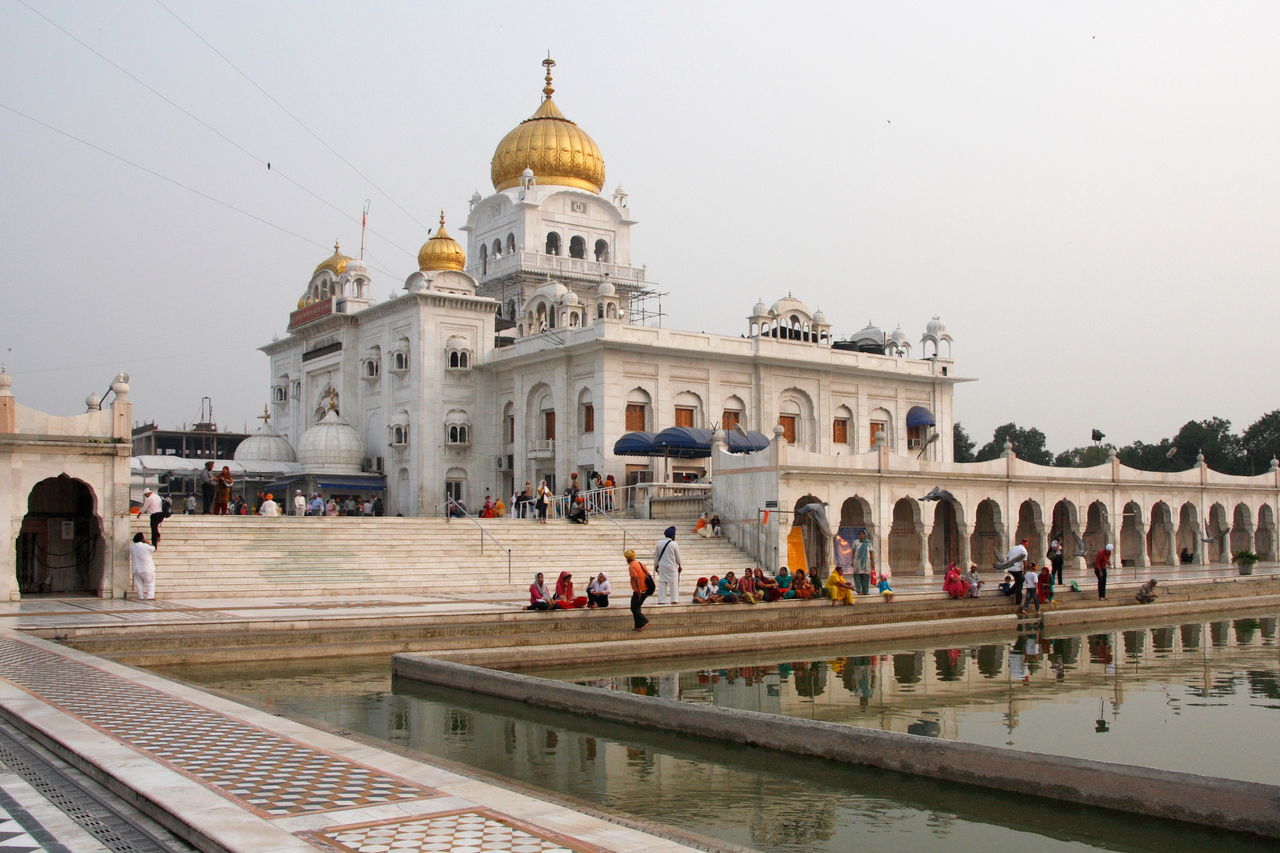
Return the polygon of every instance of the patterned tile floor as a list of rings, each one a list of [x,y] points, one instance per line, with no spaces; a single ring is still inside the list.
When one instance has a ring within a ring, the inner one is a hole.
[[[126,744],[161,761],[264,816],[292,815],[434,797],[439,793],[248,724],[127,681],[12,638],[0,637],[0,671],[5,679]]]
[[[386,821],[340,827],[304,834],[346,853],[394,853],[416,851],[420,853],[480,853],[484,851],[509,851],[513,853],[569,853],[599,849],[531,828],[483,809],[445,813],[406,820]]]
[[[31,815],[4,792],[0,790],[0,852],[9,853],[66,853],[67,848],[61,844],[54,842],[47,832]]]

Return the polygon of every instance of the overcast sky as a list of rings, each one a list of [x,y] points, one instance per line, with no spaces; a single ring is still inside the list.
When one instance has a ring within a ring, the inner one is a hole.
[[[197,420],[206,395],[225,428],[250,426],[268,396],[268,359],[256,349],[284,331],[289,313],[336,237],[354,254],[361,205],[371,199],[368,256],[379,300],[402,285],[441,206],[458,236],[472,191],[490,194],[489,161],[499,139],[538,105],[543,56],[554,53],[558,106],[596,139],[607,161],[606,192],[624,184],[636,216],[632,257],[667,292],[665,326],[739,335],[757,297],[770,302],[789,292],[827,313],[841,338],[872,320],[889,331],[900,322],[915,342],[936,313],[955,337],[956,373],[980,380],[957,389],[956,414],[980,445],[1006,420],[1043,428],[1054,451],[1085,443],[1095,425],[1119,443],[1170,436],[1186,419],[1225,416],[1240,429],[1274,407],[1280,239],[1280,4],[1171,2],[778,3],[512,3],[4,0],[0,31],[0,222],[6,245],[0,347],[22,404],[73,414],[121,368],[131,374],[136,419],[171,427]],[[222,206],[14,114],[17,110],[249,214]],[[30,10],[35,9],[216,130],[205,128]]]

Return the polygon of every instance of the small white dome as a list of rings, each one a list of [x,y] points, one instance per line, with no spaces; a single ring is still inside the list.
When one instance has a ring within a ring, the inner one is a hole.
[[[908,340],[907,336],[900,323],[897,328],[890,334],[890,341],[897,344],[903,344]]]
[[[554,302],[558,302],[563,295],[568,292],[568,288],[563,284],[557,281],[549,280],[537,288],[530,297],[530,301],[539,296],[544,296]]]
[[[600,297],[616,297],[616,288],[606,277],[597,287],[597,292]]]
[[[299,446],[298,459],[308,473],[359,473],[364,459],[364,443],[359,433],[332,409],[325,414],[322,420],[304,433]]]
[[[580,304],[580,300],[576,293],[569,291],[562,296],[561,301],[564,304],[568,306],[576,306]]]
[[[521,176],[524,178],[531,178],[535,177],[533,170],[529,167],[527,167],[522,171]]]
[[[758,317],[767,315],[768,311],[768,308],[762,300],[758,300],[752,310],[752,316]]]
[[[819,325],[828,325],[828,319],[823,311],[820,309],[815,312],[813,316],[813,323]]]
[[[947,333],[947,327],[936,314],[928,323],[926,329],[927,333],[936,337]]]
[[[296,462],[297,458],[293,448],[288,441],[275,430],[268,420],[252,435],[242,441],[236,448],[233,454],[233,460],[240,461]]]
[[[870,340],[880,344],[884,343],[885,338],[883,330],[868,321],[867,326],[853,335],[852,339],[856,341]]]
[[[775,314],[780,315],[790,311],[796,311],[805,315],[811,316],[811,312],[804,302],[792,296],[789,295],[780,299],[774,303],[771,310]]]

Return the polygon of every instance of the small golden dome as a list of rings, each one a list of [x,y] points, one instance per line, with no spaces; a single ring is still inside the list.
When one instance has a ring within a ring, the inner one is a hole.
[[[436,232],[421,248],[418,255],[419,269],[424,272],[429,271],[447,270],[464,271],[466,257],[463,249],[445,230],[445,217],[442,209],[440,216],[440,224]]]
[[[600,149],[588,134],[562,114],[552,99],[551,69],[556,64],[549,58],[543,61],[546,71],[543,101],[535,113],[507,134],[497,147],[491,162],[491,178],[494,188],[499,191],[520,185],[521,174],[527,168],[531,169],[540,184],[573,187],[599,193],[604,185],[605,167]]]
[[[334,254],[316,267],[313,276],[325,270],[332,272],[335,276],[339,276],[345,273],[350,258],[341,254],[339,250],[339,243],[335,239],[334,250]]]

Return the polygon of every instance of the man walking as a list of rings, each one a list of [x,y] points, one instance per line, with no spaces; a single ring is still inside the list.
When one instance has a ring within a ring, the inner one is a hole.
[[[859,530],[858,540],[853,547],[853,574],[855,590],[857,595],[869,595],[870,574],[875,568],[874,548],[866,530]]]
[[[1053,583],[1060,586],[1063,584],[1064,555],[1064,550],[1060,539],[1055,539],[1050,543],[1049,552],[1049,558]]]
[[[214,499],[215,489],[215,476],[213,472],[214,461],[210,460],[205,463],[198,473],[198,477],[201,497],[203,514],[210,514]]]
[[[658,604],[677,604],[679,574],[682,569],[679,547],[675,542],[676,526],[670,526],[664,532],[664,537],[655,547],[654,565],[658,575]]]
[[[139,515],[149,518],[153,547],[158,547],[160,539],[159,527],[165,518],[161,497],[150,488],[145,488],[144,496]]]

